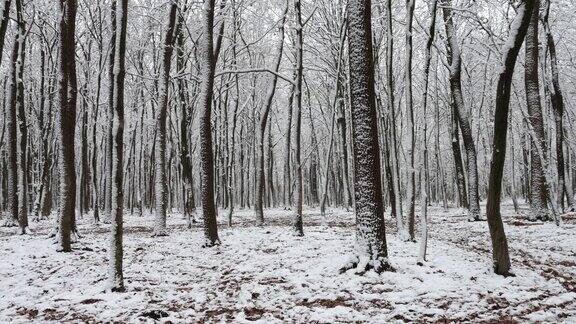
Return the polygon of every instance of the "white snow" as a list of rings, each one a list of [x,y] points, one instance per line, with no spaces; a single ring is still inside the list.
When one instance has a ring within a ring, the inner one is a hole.
[[[576,322],[576,215],[566,215],[564,227],[559,228],[550,223],[526,222],[525,217],[513,216],[509,204],[503,211],[516,277],[506,278],[492,274],[488,231],[485,222],[468,222],[464,211],[453,209],[445,212],[439,207],[429,207],[429,261],[418,267],[418,243],[404,242],[397,237],[395,221],[386,216],[389,259],[396,272],[354,274],[352,270],[340,275],[338,271],[353,251],[355,230],[353,213],[340,210],[327,210],[328,227],[322,225],[318,210],[308,210],[304,215],[305,237],[293,237],[290,224],[292,211],[265,210],[268,226],[253,227],[255,216],[251,210],[241,210],[234,214],[235,227],[225,227],[227,213],[223,209],[219,215],[220,233],[223,245],[212,248],[201,248],[203,233],[199,223],[189,230],[181,214],[169,214],[167,237],[151,237],[154,215],[146,215],[142,217],[125,215],[125,293],[105,293],[108,228],[93,225],[89,216],[79,221],[80,238],[72,253],[56,253],[56,247],[48,237],[53,222],[30,223],[31,235],[15,235],[16,229],[0,228],[0,322],[91,321],[110,321],[131,322],[151,319],[142,315],[152,311],[165,311],[162,321],[181,322],[218,321],[244,323],[255,321],[262,323],[298,322],[345,322],[436,321],[445,319],[461,322],[512,319],[520,321]]]

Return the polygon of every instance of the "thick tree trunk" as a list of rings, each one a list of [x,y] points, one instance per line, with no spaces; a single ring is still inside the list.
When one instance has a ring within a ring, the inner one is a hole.
[[[18,51],[18,58],[16,62],[16,73],[15,78],[17,90],[16,99],[16,104],[18,108],[19,142],[19,153],[18,182],[19,192],[18,197],[19,201],[18,214],[18,221],[21,234],[25,234],[28,226],[28,151],[28,126],[24,101],[24,86],[23,81],[25,50],[25,28],[22,13],[22,4],[21,0],[15,0],[17,20],[17,35]]]
[[[75,145],[74,147],[77,94],[77,88],[75,54],[75,28],[77,4],[76,0],[59,0],[62,17],[60,23],[60,41],[59,82],[58,89],[60,109],[59,116],[59,130],[60,154],[59,158],[60,176],[59,242],[61,251],[66,252],[71,251],[71,232],[74,226],[76,198]]]
[[[510,32],[503,51],[503,63],[497,85],[492,154],[490,170],[487,209],[487,219],[491,236],[494,273],[506,276],[510,274],[510,262],[507,241],[500,211],[503,172],[506,150],[506,144],[511,87],[513,74],[518,53],[521,47],[529,25],[532,11],[534,7],[534,0],[523,0],[517,10],[517,15],[510,28]]]
[[[215,0],[208,0],[204,3],[203,14],[203,24],[202,49],[200,54],[200,58],[202,66],[202,81],[200,97],[200,150],[201,172],[201,195],[204,225],[205,241],[204,246],[208,247],[221,244],[218,235],[216,218],[217,214],[214,197],[214,162],[212,140],[212,126],[211,124],[213,89],[216,59],[213,52],[213,34],[214,8]]]
[[[544,125],[540,100],[538,62],[539,51],[538,46],[538,30],[539,0],[534,0],[534,9],[531,14],[529,27],[527,31],[525,48],[526,52],[525,77],[525,84],[528,113],[528,118],[535,135],[531,142],[532,148],[530,156],[531,168],[530,186],[531,190],[530,210],[529,219],[533,220],[540,219],[544,220],[548,219],[547,194],[545,174],[546,162],[546,141],[544,133]]]
[[[111,231],[109,273],[110,287],[111,291],[124,291],[123,274],[122,263],[123,265],[123,212],[124,192],[123,187],[124,143],[123,139],[124,131],[124,92],[125,70],[127,15],[128,0],[117,0],[117,25],[118,30],[115,49],[116,50],[114,66],[114,90],[113,141],[112,172],[113,176],[112,189],[112,198]]]
[[[380,158],[377,128],[377,119],[374,86],[374,71],[372,46],[371,15],[371,4],[369,0],[351,0],[348,4],[348,35],[350,88],[353,129],[354,153],[354,182],[356,217],[356,254],[347,268],[355,268],[360,272],[370,269],[379,272],[389,268],[385,233],[384,212],[380,171]]]

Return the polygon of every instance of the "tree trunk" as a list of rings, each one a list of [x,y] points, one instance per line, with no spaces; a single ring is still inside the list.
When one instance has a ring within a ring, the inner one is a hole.
[[[155,186],[156,208],[154,236],[167,236],[166,225],[166,216],[168,205],[168,199],[166,169],[166,154],[167,118],[169,95],[171,59],[174,47],[176,15],[177,11],[177,5],[176,1],[172,1],[170,6],[169,19],[165,36],[161,78],[160,83],[160,96],[157,120],[158,131],[157,136],[157,147],[155,151],[156,181]]]
[[[557,194],[558,206],[564,210],[564,196],[566,196],[569,209],[572,207],[573,199],[572,195],[568,189],[569,186],[566,181],[565,177],[564,144],[563,124],[564,106],[564,101],[562,92],[559,81],[555,41],[551,32],[548,20],[551,0],[546,0],[543,18],[543,26],[546,37],[546,42],[550,55],[550,61],[553,90],[551,94],[551,101],[554,112],[556,131],[556,148],[558,181]]]
[[[301,157],[301,130],[302,108],[302,91],[303,69],[303,29],[301,13],[301,0],[294,0],[294,4],[296,20],[296,77],[294,89],[294,100],[296,116],[295,125],[295,157],[294,161],[296,168],[296,209],[294,223],[294,229],[297,236],[303,236],[303,222],[302,218],[303,208],[303,181]]]
[[[462,136],[466,153],[466,157],[468,177],[468,200],[469,220],[473,221],[477,221],[481,220],[480,212],[478,182],[477,155],[472,133],[471,123],[469,115],[464,105],[461,82],[461,55],[459,46],[456,37],[456,32],[454,26],[451,7],[452,5],[451,0],[443,0],[443,14],[446,32],[447,50],[448,63],[450,64],[450,87],[457,114],[459,126],[462,132]]]
[[[261,113],[260,121],[259,140],[258,147],[257,182],[255,194],[255,201],[254,206],[256,214],[256,220],[257,224],[262,225],[264,222],[263,207],[263,195],[265,187],[264,160],[264,144],[265,132],[269,117],[269,113],[272,105],[276,89],[277,80],[278,78],[276,74],[273,74],[269,84],[263,110]],[[279,36],[276,60],[273,66],[275,72],[278,72],[282,58],[283,53],[284,35],[284,26],[288,9],[288,0],[284,9],[282,18],[280,19],[278,32]]]
[[[125,70],[127,15],[128,0],[118,0],[116,17],[117,21],[116,25],[119,29],[117,35],[115,50],[116,50],[114,66],[114,98],[113,102],[114,106],[113,125],[113,148],[112,171],[113,176],[112,189],[112,198],[111,231],[109,272],[110,287],[111,291],[124,291],[123,274],[122,263],[123,265],[123,210],[124,192],[123,187],[124,143],[123,139],[124,131],[124,92]]]
[[[533,220],[540,219],[544,220],[548,219],[548,214],[546,184],[544,172],[546,155],[546,140],[544,134],[544,127],[541,104],[540,104],[538,61],[539,52],[538,45],[538,30],[539,0],[534,0],[534,9],[531,14],[530,21],[526,36],[525,51],[526,60],[525,67],[525,78],[526,99],[528,111],[528,119],[534,132],[535,138],[532,139],[532,148],[530,156],[531,168],[531,176],[530,181],[531,195],[529,219]]]
[[[510,274],[510,261],[506,236],[504,230],[500,209],[503,171],[505,159],[509,109],[512,79],[517,56],[525,37],[534,5],[535,0],[523,0],[517,10],[517,15],[512,24],[503,54],[503,66],[500,72],[497,85],[492,154],[490,170],[487,206],[487,219],[491,236],[493,264],[495,273],[506,276]]]
[[[370,269],[380,272],[389,268],[385,232],[384,213],[380,172],[380,158],[377,128],[377,119],[374,86],[374,71],[372,46],[371,15],[371,5],[370,0],[351,0],[348,4],[348,35],[350,88],[353,129],[354,153],[354,183],[356,215],[356,254],[351,263],[345,268],[356,268],[360,273]]]
[[[414,229],[415,223],[415,201],[416,195],[415,172],[415,134],[414,113],[412,91],[412,29],[414,9],[414,0],[407,0],[406,5],[406,29],[405,33],[406,41],[406,49],[405,86],[406,104],[408,148],[407,157],[408,161],[407,172],[407,201],[408,205],[406,218],[407,224],[406,232],[403,239],[414,241],[415,239]]]
[[[60,153],[59,159],[60,173],[60,198],[59,221],[59,236],[60,250],[64,252],[71,252],[71,233],[73,229],[75,216],[76,192],[75,151],[74,141],[75,137],[75,129],[77,94],[77,88],[75,54],[75,28],[77,4],[76,0],[59,0],[62,17],[60,23],[60,43],[59,80],[58,90],[60,107],[59,120],[59,131]]]
[[[201,173],[201,195],[204,223],[205,242],[203,246],[208,247],[221,244],[218,235],[216,218],[217,214],[214,197],[214,168],[212,138],[212,128],[211,121],[213,90],[214,79],[216,60],[213,51],[213,34],[214,8],[215,0],[208,0],[204,3],[203,14],[203,24],[202,49],[200,58],[202,66],[202,81],[200,97],[200,151]]]

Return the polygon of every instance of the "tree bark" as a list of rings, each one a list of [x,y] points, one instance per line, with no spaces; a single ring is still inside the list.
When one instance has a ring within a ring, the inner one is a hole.
[[[354,257],[346,268],[356,268],[360,273],[370,269],[380,272],[389,268],[385,233],[384,212],[380,171],[380,158],[377,128],[377,120],[374,85],[374,74],[371,21],[371,0],[351,0],[348,4],[348,35],[350,88],[353,129],[354,153],[354,183],[356,215],[356,249]]]
[[[260,126],[259,133],[257,180],[254,206],[256,214],[256,220],[257,224],[262,225],[264,222],[263,205],[263,195],[265,187],[264,160],[264,150],[265,132],[267,125],[270,111],[275,93],[278,78],[276,74],[272,74],[271,81],[268,86],[266,97],[263,110],[262,109],[259,125]],[[280,19],[278,32],[279,36],[276,58],[273,67],[275,72],[278,72],[282,58],[283,53],[284,35],[284,26],[288,9],[288,0],[283,12],[282,18]]]
[[[201,195],[204,224],[205,241],[204,246],[209,247],[220,244],[217,228],[216,215],[217,217],[214,195],[214,168],[212,138],[212,130],[211,119],[214,77],[216,61],[213,50],[213,33],[214,11],[215,0],[208,0],[204,2],[203,15],[203,24],[202,49],[200,54],[200,58],[202,66],[202,81],[200,99],[200,148],[201,170]]]
[[[171,60],[174,46],[177,5],[176,1],[171,1],[169,13],[169,18],[164,41],[164,48],[162,66],[162,73],[160,83],[160,96],[157,119],[158,132],[157,135],[157,147],[155,151],[156,181],[155,185],[156,197],[156,208],[154,236],[167,236],[166,223],[166,217],[168,205],[168,199],[166,169],[167,114],[168,110]]]
[[[303,68],[303,29],[301,13],[301,0],[294,0],[294,5],[296,20],[296,39],[295,43],[296,47],[296,80],[294,88],[295,120],[295,157],[294,161],[296,168],[296,211],[294,221],[294,229],[297,236],[304,236],[303,229],[303,181],[301,157],[301,130],[302,108],[302,90]]]
[[[535,135],[531,142],[533,146],[530,154],[531,172],[530,182],[531,194],[529,219],[533,220],[540,219],[544,220],[548,219],[548,214],[546,182],[544,171],[546,167],[546,141],[544,133],[544,124],[540,99],[538,63],[539,59],[538,38],[538,22],[539,8],[540,0],[534,0],[534,9],[531,14],[530,21],[526,36],[525,51],[526,60],[525,67],[525,78],[526,99],[528,111],[528,118]]]
[[[506,236],[504,230],[500,209],[503,171],[506,151],[506,144],[511,87],[513,74],[518,53],[526,35],[532,11],[534,7],[534,0],[523,0],[518,8],[516,17],[511,25],[509,35],[503,51],[503,61],[497,85],[492,154],[490,169],[487,208],[487,219],[491,236],[494,273],[505,276],[510,274],[510,261]]]
[[[71,232],[74,226],[76,198],[75,145],[74,147],[77,94],[77,88],[75,54],[75,29],[77,5],[76,0],[59,0],[62,17],[60,23],[60,38],[59,79],[58,90],[60,107],[59,120],[59,131],[60,153],[59,159],[60,173],[60,198],[59,221],[59,238],[60,250],[64,252],[71,252]]]
[[[116,50],[114,66],[114,88],[113,143],[112,175],[113,173],[112,191],[111,230],[109,274],[110,286],[111,291],[125,291],[123,280],[123,212],[124,192],[123,187],[124,143],[123,139],[124,131],[124,93],[127,19],[127,12],[128,0],[118,0],[116,17],[117,21],[116,25],[119,29],[117,35],[115,50]]]
[[[457,114],[459,124],[462,134],[466,155],[468,178],[468,200],[469,220],[473,221],[477,221],[481,220],[479,199],[477,159],[476,149],[472,135],[472,131],[470,117],[464,104],[461,82],[461,52],[456,37],[456,32],[454,26],[451,7],[452,5],[451,0],[443,0],[443,14],[446,32],[447,52],[448,63],[450,64],[450,87]]]

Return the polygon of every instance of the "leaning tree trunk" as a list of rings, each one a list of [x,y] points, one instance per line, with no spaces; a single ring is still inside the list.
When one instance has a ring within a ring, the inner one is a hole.
[[[296,169],[296,209],[294,223],[294,229],[297,236],[303,236],[303,222],[302,218],[303,208],[303,182],[301,156],[301,129],[302,107],[302,91],[303,69],[303,28],[301,16],[301,0],[295,0],[294,3],[296,19],[296,67],[296,77],[294,89],[294,100],[296,116],[295,117],[295,156],[294,161]]]
[[[155,151],[156,179],[155,186],[156,208],[154,236],[163,236],[167,235],[166,226],[166,215],[168,206],[167,191],[166,160],[167,115],[169,97],[168,95],[170,83],[170,76],[171,60],[174,46],[175,32],[174,34],[176,20],[177,6],[176,2],[172,1],[170,8],[169,19],[164,42],[163,67],[160,83],[160,96],[157,120],[158,131],[157,136],[157,147]]]
[[[109,272],[110,288],[113,291],[124,291],[123,274],[122,263],[123,265],[123,203],[124,199],[123,180],[123,174],[124,156],[123,149],[124,143],[123,139],[124,129],[124,92],[125,70],[127,15],[127,10],[128,0],[118,0],[116,17],[118,21],[116,25],[119,28],[117,36],[115,50],[116,50],[114,66],[114,97],[113,136],[112,176],[113,174],[112,190],[111,231]]]
[[[508,127],[508,120],[512,78],[518,53],[526,35],[532,11],[534,7],[534,0],[523,0],[518,8],[516,17],[511,26],[508,38],[503,53],[503,61],[497,85],[492,154],[490,170],[487,206],[487,219],[491,237],[493,262],[495,274],[510,275],[510,261],[506,236],[504,230],[500,209],[503,173],[506,151],[506,142]]]
[[[468,178],[468,200],[469,220],[474,221],[481,220],[480,211],[478,183],[477,155],[472,133],[470,117],[464,105],[461,82],[461,54],[458,42],[456,38],[456,33],[453,20],[453,14],[451,8],[452,5],[451,0],[443,0],[443,15],[446,32],[447,54],[450,76],[450,87],[452,95],[452,99],[455,105],[459,124],[462,134],[466,155]]]
[[[216,213],[216,208],[214,198],[214,168],[212,138],[212,128],[211,121],[213,89],[216,59],[213,52],[213,34],[214,8],[215,0],[207,0],[204,5],[203,12],[203,24],[202,49],[200,54],[200,58],[202,66],[202,81],[200,97],[200,148],[201,174],[201,195],[204,224],[205,241],[204,246],[208,247],[220,244],[217,228]]]
[[[353,128],[355,209],[356,209],[356,254],[348,268],[355,268],[361,272],[370,269],[380,272],[389,268],[385,234],[384,211],[380,170],[380,158],[377,128],[377,118],[374,85],[374,71],[372,46],[371,15],[371,0],[351,0],[348,4],[348,34],[350,90]]]
[[[59,158],[60,176],[60,198],[59,221],[59,236],[60,250],[64,252],[71,252],[71,233],[75,219],[76,187],[75,158],[75,146],[74,148],[77,92],[75,57],[75,28],[77,5],[76,0],[59,0],[62,17],[60,23],[60,37],[59,41],[60,51],[58,92],[60,105],[59,120],[59,134],[60,154]]]
[[[540,100],[538,54],[539,56],[538,42],[539,8],[540,0],[534,0],[534,9],[531,14],[530,19],[530,23],[526,34],[525,53],[526,60],[525,67],[525,84],[528,115],[528,119],[534,132],[534,136],[532,139],[532,149],[530,154],[531,170],[530,184],[531,192],[529,219],[534,220],[539,219],[546,220],[548,216],[546,181],[544,173],[546,154],[546,141],[544,133],[544,125]]]
[[[460,142],[458,124],[457,109],[455,103],[451,101],[451,119],[450,124],[451,144],[454,162],[457,191],[459,202],[459,206],[464,208],[468,208],[468,203],[466,187],[465,182],[464,169],[463,165],[461,152],[460,147]]]
[[[278,78],[276,74],[272,74],[271,81],[268,88],[263,111],[262,110],[260,121],[259,140],[258,147],[257,180],[255,195],[255,201],[254,206],[256,214],[256,220],[259,225],[264,224],[263,205],[263,196],[265,185],[264,162],[264,149],[265,131],[267,126],[269,114],[273,101],[276,89],[277,80]],[[284,34],[284,26],[288,9],[288,2],[283,12],[283,15],[279,23],[279,36],[276,60],[274,63],[274,70],[272,71],[278,72],[283,54]]]

